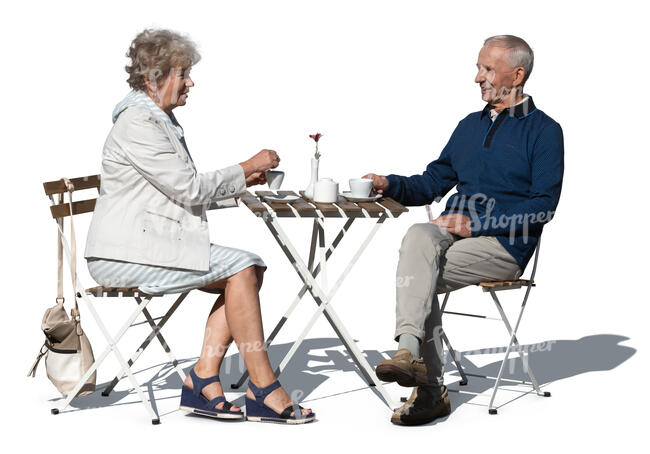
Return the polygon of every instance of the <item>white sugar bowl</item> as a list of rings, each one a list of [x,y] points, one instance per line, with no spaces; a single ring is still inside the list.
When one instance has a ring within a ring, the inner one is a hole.
[[[339,189],[339,185],[330,178],[322,178],[316,182],[314,186],[314,192],[313,201],[320,203],[333,203],[337,201]]]

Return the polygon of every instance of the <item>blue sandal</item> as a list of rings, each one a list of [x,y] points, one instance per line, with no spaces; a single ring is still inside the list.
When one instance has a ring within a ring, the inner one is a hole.
[[[246,395],[246,414],[248,420],[256,422],[272,422],[290,424],[301,424],[310,422],[315,419],[315,413],[311,412],[306,415],[302,415],[302,411],[303,407],[299,406],[296,411],[295,405],[289,405],[279,414],[264,404],[264,399],[273,391],[281,386],[277,380],[265,388],[260,388],[256,386],[249,380],[249,388],[255,397],[253,400]],[[290,415],[294,411],[294,416]]]
[[[209,384],[216,382],[220,382],[219,376],[204,378],[198,377],[192,368],[189,373],[192,380],[193,388],[192,390],[183,385],[180,406],[181,410],[201,415],[220,419],[239,420],[245,419],[245,415],[242,410],[237,411],[231,410],[233,405],[226,400],[224,396],[219,396],[211,400],[209,400],[201,394],[202,389]],[[221,410],[214,407],[220,402],[225,402]]]

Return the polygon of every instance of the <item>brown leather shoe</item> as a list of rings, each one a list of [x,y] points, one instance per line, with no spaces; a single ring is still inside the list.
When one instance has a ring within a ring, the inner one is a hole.
[[[404,405],[395,411],[391,418],[392,424],[412,426],[425,424],[434,421],[435,419],[447,416],[451,413],[451,405],[447,389],[444,385],[441,389],[437,387],[429,386],[418,386],[413,391],[410,397]]]
[[[418,385],[426,385],[428,382],[427,377],[426,366],[421,358],[414,358],[409,349],[399,349],[391,359],[379,362],[376,368],[376,375],[380,380],[388,382],[397,382],[400,386],[411,387]]]

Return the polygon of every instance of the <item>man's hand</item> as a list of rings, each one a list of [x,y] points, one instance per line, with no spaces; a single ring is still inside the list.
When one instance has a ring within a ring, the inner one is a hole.
[[[246,186],[248,187],[256,185],[262,185],[266,183],[267,182],[265,172],[256,172],[246,177]]]
[[[363,176],[362,178],[373,179],[373,191],[381,195],[388,187],[389,182],[386,177],[374,174],[375,173],[370,173]]]
[[[430,222],[444,228],[449,232],[456,235],[466,238],[471,236],[471,231],[470,227],[471,221],[468,216],[460,214],[448,214],[431,221]]]

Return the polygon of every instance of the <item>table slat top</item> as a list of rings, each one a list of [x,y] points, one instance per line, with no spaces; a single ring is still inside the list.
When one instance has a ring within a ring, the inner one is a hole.
[[[397,213],[403,213],[408,212],[408,209],[404,206],[390,198],[382,197],[376,202],[378,203],[386,208],[391,211],[394,215]]]
[[[294,209],[295,208],[301,216],[316,216],[316,209],[311,205],[303,198],[300,198],[291,203]],[[302,197],[293,191],[276,191],[280,195],[290,195],[300,197]]]
[[[260,200],[247,191],[241,196],[241,200],[252,212],[257,214],[267,212],[266,208],[260,201]]]
[[[300,195],[293,191],[287,190],[277,191],[278,195],[292,195],[301,197],[291,202],[275,202],[264,197],[274,195],[276,192],[268,190],[255,191],[256,196],[247,191],[241,198],[242,202],[256,215],[267,212],[272,212],[281,217],[313,217],[321,215],[327,217],[372,217],[376,218],[385,215],[392,217],[397,217],[403,213],[408,212],[407,208],[394,200],[383,196],[375,202],[352,202],[342,197],[335,203],[318,203],[305,197],[304,193],[300,190]]]
[[[259,197],[275,211],[275,212],[280,213],[284,212],[287,213],[293,213],[291,207],[287,203],[279,202],[273,202],[263,198],[266,196],[272,196],[277,195],[272,191],[255,191],[256,195]]]

